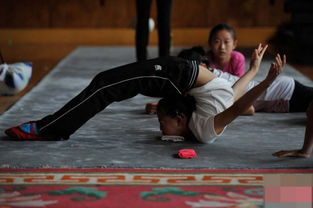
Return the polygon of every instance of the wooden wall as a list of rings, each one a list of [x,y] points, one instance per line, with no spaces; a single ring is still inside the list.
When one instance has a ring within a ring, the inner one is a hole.
[[[135,0],[9,0],[0,0],[0,28],[132,28],[136,17],[135,10]],[[208,28],[219,23],[226,22],[231,24],[236,27],[275,27],[290,18],[288,14],[285,13],[283,8],[284,0],[173,0],[172,17],[172,28]],[[156,17],[155,1],[151,12],[152,17]]]
[[[0,50],[8,60],[32,60],[36,59],[47,60],[53,57],[58,60],[62,58],[76,47],[86,45],[121,45],[134,46],[135,34],[134,26],[136,17],[135,0],[0,0]],[[207,39],[211,27],[219,23],[231,23],[237,30],[239,47],[254,47],[261,42],[265,42],[275,33],[277,26],[290,19],[290,15],[284,12],[284,0],[173,0],[172,17],[172,46],[180,46],[207,45]],[[150,35],[149,45],[157,45],[158,40],[156,29]],[[151,11],[151,16],[156,20],[156,6],[154,0]]]

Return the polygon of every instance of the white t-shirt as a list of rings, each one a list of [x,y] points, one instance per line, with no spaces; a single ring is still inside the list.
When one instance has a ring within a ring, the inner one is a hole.
[[[218,135],[215,131],[214,126],[214,116],[223,111],[229,107],[233,104],[233,99],[234,93],[230,83],[227,80],[219,78],[215,78],[203,86],[191,89],[188,93],[194,97],[196,101],[196,110],[197,111],[193,112],[188,125],[190,129],[199,142],[206,143],[210,143],[214,142]]]
[[[279,76],[274,81],[257,99],[253,106],[256,111],[269,112],[278,112],[282,113],[285,112],[289,112],[289,101],[291,98],[295,87],[295,83],[293,78],[285,76]],[[240,78],[226,72],[222,72],[221,70],[216,69],[212,69],[212,72],[219,77],[228,80],[232,85]],[[251,81],[248,86],[246,92],[255,86],[260,82]]]
[[[224,72],[218,69],[216,69],[210,68],[211,71],[212,69],[212,73],[213,73],[220,78],[222,78],[230,82],[232,86],[235,82],[237,82],[240,77],[234,75],[227,72]],[[251,81],[251,83],[250,81],[246,90],[247,91],[249,90],[258,84],[259,83],[255,81]]]

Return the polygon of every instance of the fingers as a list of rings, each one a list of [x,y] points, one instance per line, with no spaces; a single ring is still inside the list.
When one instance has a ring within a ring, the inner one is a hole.
[[[298,150],[282,150],[280,151],[279,151],[275,153],[271,154],[274,156],[279,157],[293,157],[298,156]]]
[[[258,55],[259,53],[262,49],[263,48],[261,43],[260,42],[256,50],[257,52]]]
[[[263,56],[268,47],[268,45],[266,45],[263,47],[264,46],[260,43],[257,48],[256,50],[255,48],[255,51],[256,55]]]
[[[276,62],[272,62],[274,63],[271,63],[270,72],[271,73],[275,75],[275,77],[279,75],[281,73],[280,68]]]
[[[290,155],[291,155],[291,153],[293,152],[289,151],[281,150],[283,151],[279,151],[277,152],[272,154],[273,156],[280,157],[286,157]]]
[[[260,56],[263,56],[268,47],[268,45],[266,45],[261,49]]]
[[[280,64],[279,65],[283,67],[286,63],[286,55],[284,54],[282,59],[280,55],[281,54],[277,54],[275,58],[276,62]]]
[[[263,56],[266,51],[268,47],[268,45],[263,46],[262,43],[259,43],[258,47],[254,50],[253,55],[254,56],[256,56],[263,57]],[[281,55],[279,54],[277,54],[275,58],[275,60],[278,66],[280,67],[284,67],[286,63],[286,57],[285,53],[281,58]]]
[[[276,68],[274,69],[278,72],[276,73],[281,73],[285,64],[286,64],[286,57],[287,56],[283,55],[283,60],[280,55],[281,54],[277,54],[275,58],[275,62],[273,68]]]
[[[276,63],[272,62],[270,67],[270,71],[271,71],[275,70],[276,66]]]
[[[287,65],[286,64],[286,55],[284,53],[283,58],[283,66]]]
[[[279,66],[283,65],[282,64],[282,62],[280,54],[277,54],[275,60],[276,58],[276,62],[278,65]]]
[[[307,158],[311,156],[308,154],[302,153],[301,151],[297,150],[283,150],[272,154],[273,156],[280,157],[296,157]]]

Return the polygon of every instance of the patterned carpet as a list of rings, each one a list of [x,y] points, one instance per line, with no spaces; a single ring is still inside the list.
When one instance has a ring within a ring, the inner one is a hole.
[[[282,189],[288,182],[288,188],[293,188],[300,195],[305,196],[307,192],[295,189],[299,188],[290,182],[306,177],[305,186],[299,182],[302,188],[311,188],[313,170],[285,170],[275,171],[275,175],[271,170],[204,170],[179,170],[125,169],[51,169],[0,169],[0,207],[44,207],[48,208],[87,207],[97,208],[104,207],[116,208],[121,207],[134,207],[138,208],[145,207],[158,208],[176,207],[185,208],[208,207],[215,208],[219,207],[238,208],[260,208],[266,205],[286,205],[282,200],[288,195],[284,192],[274,194],[272,189],[278,187]],[[289,196],[288,201],[298,203],[298,207],[308,202],[295,197]],[[269,181],[271,186],[265,184],[269,177],[282,182],[277,186],[277,182]],[[289,175],[287,180],[283,178],[290,173],[294,175]]]

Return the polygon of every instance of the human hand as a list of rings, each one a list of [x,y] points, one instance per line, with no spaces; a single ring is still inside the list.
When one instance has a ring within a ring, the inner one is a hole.
[[[284,60],[282,60],[280,55],[278,53],[275,58],[275,62],[271,64],[271,66],[269,71],[265,80],[270,82],[270,83],[274,81],[279,74],[283,71],[283,67],[285,66],[286,62],[286,57],[284,54],[283,59]]]
[[[282,150],[274,153],[271,155],[278,157],[294,157],[305,158],[309,158],[311,154],[305,153],[300,149],[297,150]]]
[[[157,104],[159,103],[155,102],[149,102],[151,103],[147,103],[145,107],[145,110],[147,114],[156,114],[157,112]]]
[[[250,65],[250,70],[258,70],[264,54],[268,47],[268,45],[262,46],[261,42],[256,49],[255,48],[251,56]]]

